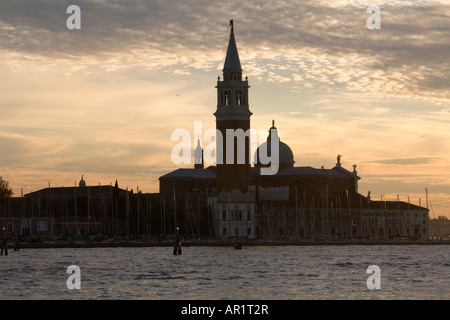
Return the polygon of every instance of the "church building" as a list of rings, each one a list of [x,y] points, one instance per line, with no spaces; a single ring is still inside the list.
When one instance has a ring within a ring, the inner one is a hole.
[[[341,239],[350,238],[391,239],[398,237],[425,239],[428,235],[428,209],[400,201],[394,203],[383,201],[374,201],[369,196],[364,196],[358,193],[358,182],[360,180],[354,164],[351,171],[344,168],[341,162],[341,155],[337,156],[336,165],[331,169],[296,166],[291,148],[279,139],[278,130],[273,119],[268,132],[267,140],[258,147],[252,160],[249,155],[250,137],[246,137],[244,143],[245,158],[239,162],[237,145],[235,144],[233,157],[227,157],[227,130],[250,130],[249,84],[248,77],[244,78],[235,38],[233,20],[230,20],[231,29],[222,76],[217,79],[217,108],[213,114],[216,119],[216,129],[222,133],[223,143],[216,146],[216,155],[225,161],[205,168],[203,162],[203,151],[198,140],[194,154],[195,164],[193,168],[181,168],[160,177],[160,193],[164,196],[172,196],[195,195],[202,198],[207,205],[207,212],[215,238],[225,239],[234,237],[250,239],[257,238],[282,239]],[[275,141],[278,148],[277,172],[273,174],[262,174],[262,170],[273,165],[260,160],[263,155],[270,156],[273,150],[271,144]]]

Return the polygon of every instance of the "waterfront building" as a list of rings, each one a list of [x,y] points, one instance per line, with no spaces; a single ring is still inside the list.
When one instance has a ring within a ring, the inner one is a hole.
[[[341,162],[341,155],[337,155],[336,165],[330,169],[305,166],[296,166],[291,148],[279,138],[274,119],[268,131],[267,141],[261,144],[255,152],[253,166],[248,155],[250,140],[246,139],[244,144],[245,162],[238,165],[236,146],[232,163],[222,163],[205,168],[200,161],[204,156],[198,140],[195,153],[195,168],[181,168],[160,177],[160,192],[167,197],[186,194],[198,194],[207,199],[207,212],[211,214],[212,227],[215,237],[223,239],[235,237],[285,239],[342,239],[347,238],[390,239],[402,237],[424,239],[428,238],[428,209],[403,202],[372,201],[369,196],[363,196],[358,191],[359,176],[354,163],[352,171],[345,169]],[[231,31],[222,76],[217,82],[217,108],[214,114],[216,118],[216,128],[226,138],[226,129],[246,131],[250,128],[249,89],[249,77],[242,78],[242,69],[236,43],[233,22],[230,21]],[[279,160],[277,173],[272,175],[261,174],[261,169],[270,167],[271,163],[264,164],[261,160],[262,150],[270,157],[272,133],[278,141]],[[217,149],[218,156],[226,159],[226,139]]]
[[[299,166],[290,147],[280,139],[274,119],[268,131],[267,140],[258,147],[252,160],[250,156],[250,137],[245,137],[242,144],[243,160],[239,161],[239,150],[235,147],[231,163],[227,161],[227,130],[241,130],[245,132],[250,129],[249,78],[244,78],[235,38],[233,21],[230,22],[231,30],[222,75],[217,81],[217,105],[214,113],[217,131],[221,133],[224,140],[221,146],[217,147],[216,154],[224,161],[205,168],[201,145],[198,139],[194,153],[194,166],[190,168],[180,168],[159,177],[159,193],[137,193],[111,185],[88,186],[83,176],[77,187],[48,187],[11,200],[0,206],[0,220],[5,238],[15,235],[26,237],[58,236],[75,238],[93,235],[113,235],[163,237],[174,234],[178,226],[184,239],[232,239],[236,238],[286,240],[315,239],[331,240],[344,239],[390,239],[403,238],[428,239],[428,209],[402,201],[373,201],[368,193],[367,197],[358,192],[359,176],[354,163],[353,170],[346,169],[341,162],[342,155],[337,155],[334,168]],[[278,142],[278,166],[276,174],[267,175],[262,172],[273,164],[262,161],[263,154],[270,156],[274,150],[273,142]]]

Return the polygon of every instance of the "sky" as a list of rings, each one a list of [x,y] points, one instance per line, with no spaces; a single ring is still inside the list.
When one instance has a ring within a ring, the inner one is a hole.
[[[230,33],[229,20],[233,19],[236,40],[244,75],[248,76],[252,128],[269,130],[273,118],[281,139],[292,149],[296,166],[334,168],[337,154],[342,154],[341,164],[350,171],[357,165],[360,193],[366,195],[370,189],[372,199],[401,200],[425,206],[427,188],[431,218],[450,213],[450,3],[446,1],[350,1],[314,0],[292,1],[250,0],[246,1],[114,0],[67,1],[57,0],[1,0],[0,5],[0,175],[9,182],[16,196],[51,186],[74,186],[83,177],[88,185],[113,184],[118,180],[119,187],[149,192],[159,192],[158,177],[180,167],[194,167],[190,164],[175,165],[171,160],[171,152],[177,142],[171,141],[172,131],[182,128],[194,132],[194,121],[201,121],[203,131],[215,127],[214,113],[217,105],[216,80],[221,75]],[[81,29],[68,29],[66,22],[72,15],[66,11],[69,5],[79,5]],[[369,5],[379,6],[381,28],[370,30],[367,25]]]

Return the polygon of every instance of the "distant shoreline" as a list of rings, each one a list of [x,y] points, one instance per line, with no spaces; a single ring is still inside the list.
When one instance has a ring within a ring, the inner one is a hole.
[[[407,240],[403,241],[399,240],[400,241],[250,241],[248,242],[244,241],[241,243],[242,247],[263,246],[342,246],[355,245],[359,246],[376,245],[450,245],[450,241],[432,240]],[[24,243],[20,244],[20,249],[32,249],[55,248],[103,248],[126,247],[172,247],[173,243],[153,242],[114,242],[100,243],[91,242],[89,243]],[[203,246],[220,247],[234,247],[235,242],[225,241],[210,241],[206,242],[200,241],[190,241],[181,243],[183,247]],[[9,245],[8,249],[13,250],[15,246]]]

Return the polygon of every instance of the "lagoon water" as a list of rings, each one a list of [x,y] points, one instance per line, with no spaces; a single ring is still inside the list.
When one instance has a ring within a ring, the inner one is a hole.
[[[18,252],[9,249],[9,256],[0,256],[0,299],[30,300],[53,299],[133,300],[142,299],[149,300],[224,299],[319,300],[323,299],[344,300],[367,299],[396,299],[409,300],[450,299],[450,245],[386,245],[360,246],[356,245],[328,246],[244,246],[242,250],[235,250],[231,247],[185,246],[182,255],[174,256],[171,247],[62,248],[48,249],[22,249]],[[365,272],[370,265],[378,265],[381,271],[381,290],[368,290],[366,282],[371,275]],[[67,288],[67,268],[71,265],[78,265],[81,271],[81,290]]]

